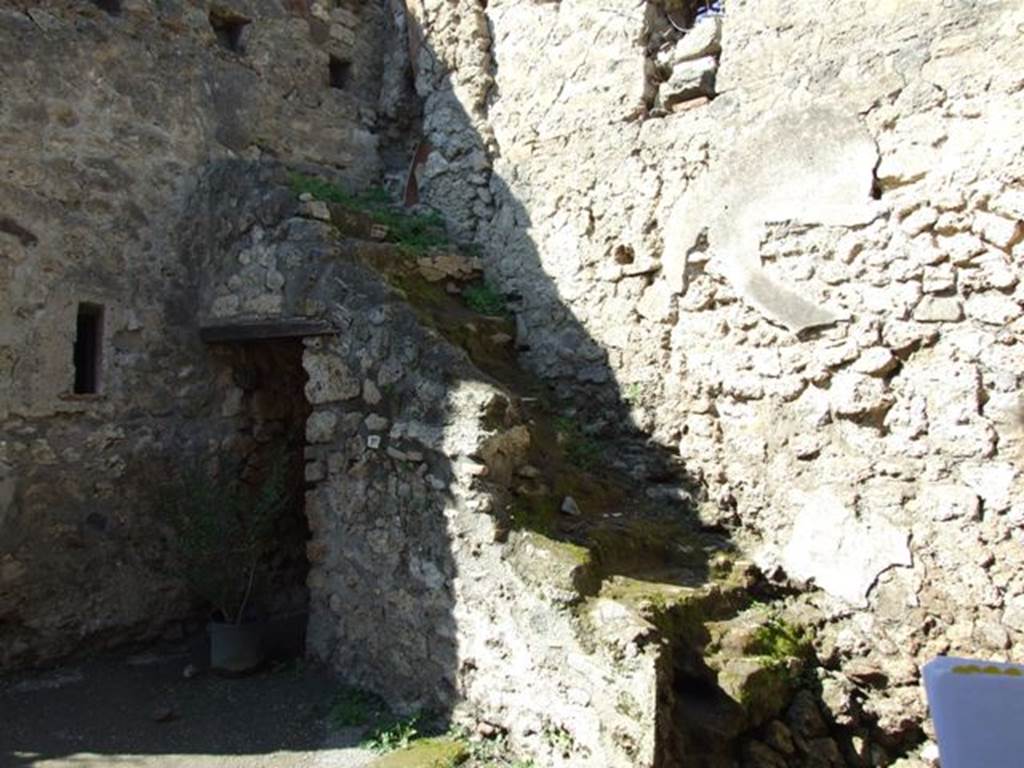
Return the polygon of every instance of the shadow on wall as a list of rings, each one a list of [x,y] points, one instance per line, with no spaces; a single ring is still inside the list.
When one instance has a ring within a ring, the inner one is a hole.
[[[488,568],[523,553],[526,532],[579,549],[585,567],[575,570],[573,606],[625,576],[635,583],[695,588],[713,579],[715,558],[731,551],[726,536],[698,530],[691,504],[702,500],[699,479],[688,476],[678,458],[634,429],[629,398],[619,389],[605,352],[564,305],[562,365],[569,372],[586,370],[588,382],[553,388],[517,366],[511,323],[500,304],[470,300],[483,286],[473,279],[427,279],[419,254],[398,243],[376,243],[351,222],[344,201],[327,208],[326,218],[298,203],[283,167],[226,160],[204,170],[196,192],[182,217],[183,257],[190,262],[203,297],[197,316],[208,316],[219,300],[221,323],[315,317],[329,323],[336,333],[305,339],[306,399],[306,513],[310,526],[311,648],[353,684],[379,691],[405,710],[427,710],[447,719],[473,680],[475,666],[460,646],[460,637],[517,613],[516,594],[503,594]],[[670,682],[660,693],[657,765],[676,765],[686,751],[732,749],[730,742],[687,741],[675,706],[688,697],[723,709],[722,719],[738,722],[701,658],[704,628],[689,626],[680,635]],[[557,290],[534,247],[520,252],[526,283],[555,297]],[[239,754],[237,742],[215,735],[176,746],[192,754]],[[473,120],[454,103],[448,117],[462,132],[472,132]],[[742,606],[725,599],[708,610],[708,618],[727,618]],[[529,227],[529,210],[516,202],[512,214],[521,229]],[[515,200],[502,179],[493,176],[491,184],[505,200]],[[104,742],[85,739],[74,751],[102,751]],[[125,752],[153,753],[152,745],[117,745]],[[31,736],[18,751],[41,751]],[[701,733],[709,739],[723,727],[718,721]],[[539,719],[549,702],[530,703]],[[494,653],[515,653],[498,639]],[[480,595],[481,604],[466,604],[465,595]],[[545,631],[521,626],[524,636]],[[483,716],[489,703],[476,703]]]
[[[594,554],[596,585],[589,594],[615,594],[603,590],[623,577],[651,584],[697,586],[722,578],[716,569],[721,553],[735,553],[725,529],[702,530],[693,508],[700,503],[735,504],[731,499],[708,501],[701,477],[690,474],[675,452],[653,441],[635,426],[633,395],[619,386],[607,352],[565,302],[529,234],[532,212],[496,172],[486,180],[490,196],[504,202],[505,209],[490,216],[512,221],[518,231],[516,285],[552,298],[551,322],[559,327],[557,358],[550,381],[526,376],[527,386],[516,387],[523,374],[511,374],[469,350],[478,368],[513,394],[512,409],[528,424],[538,452],[528,458],[543,468],[545,485],[554,491],[546,500],[548,514],[521,513],[530,489],[514,482],[503,487],[483,476],[476,485],[490,493],[489,510],[500,528],[532,530],[562,542],[583,546]],[[772,721],[784,718],[797,736],[799,759],[811,764],[823,754],[835,764],[860,764],[864,733],[855,738],[828,721],[820,684],[812,672],[817,662],[809,640],[800,642],[782,655],[801,656],[798,677],[770,690],[743,689],[754,698],[737,701],[735,688],[725,694],[725,675],[709,669],[704,655],[709,649],[709,631],[701,625],[673,634],[679,627],[666,631],[670,683],[659,691],[656,766],[709,765],[732,759],[761,760],[782,759],[768,747]],[[441,60],[422,30],[412,29],[412,58],[431,61],[433,69],[417,76],[434,79],[435,94],[446,90],[427,111],[420,143],[457,156],[497,150],[494,137],[482,135],[474,126],[485,124],[491,87],[484,87],[482,100],[460,104],[450,74],[438,72]],[[728,596],[701,616],[701,622],[732,619],[754,599],[780,596],[753,577],[733,602]],[[774,639],[766,645],[787,645],[792,639],[784,622],[758,630],[756,620],[745,627],[738,621],[736,637],[752,630],[759,640],[736,650],[739,656],[769,656],[781,649],[758,647],[767,636]],[[631,533],[636,522],[679,526],[660,529],[661,543],[675,550],[687,549],[698,556],[677,559]],[[455,194],[433,197],[427,189],[426,200],[436,201],[453,222],[466,222],[466,213],[457,206],[474,204],[474,197]],[[551,360],[550,350],[529,350],[529,337],[518,337],[519,352],[539,352],[532,360]],[[589,484],[591,490],[574,514],[566,514],[565,498],[578,501]],[[502,296],[512,307],[523,297],[512,291]],[[899,753],[906,745],[883,741],[882,746]],[[466,679],[460,667],[457,687],[461,691]],[[455,200],[451,210],[445,209],[445,200]],[[916,730],[907,741],[923,738]],[[493,39],[493,29],[481,36]]]
[[[712,578],[709,557],[730,550],[726,539],[698,538],[684,501],[699,492],[674,458],[628,430],[630,406],[618,393],[609,370],[584,394],[591,402],[564,401],[516,363],[511,317],[481,298],[486,289],[472,273],[434,282],[425,275],[453,255],[418,251],[407,243],[373,242],[354,202],[299,203],[285,167],[228,161],[207,168],[183,218],[183,256],[194,270],[201,322],[226,326],[260,321],[271,327],[299,318],[323,320],[335,333],[305,338],[306,398],[306,514],[314,537],[309,544],[311,608],[310,648],[353,684],[380,692],[400,709],[428,711],[446,720],[471,686],[488,687],[497,660],[468,659],[461,641],[474,632],[477,641],[505,617],[523,612],[517,594],[502,594],[504,559],[529,559],[535,540],[564,545],[581,560],[566,586],[554,575],[537,589],[570,589],[569,604],[581,604],[617,577],[673,589],[701,587]],[[565,604],[546,606],[537,613],[569,625],[571,614]],[[702,673],[699,657],[679,655],[681,676]],[[524,623],[513,631],[542,645],[548,638]],[[515,652],[514,637],[505,636],[494,653]],[[284,277],[277,293],[267,293],[270,273]],[[473,702],[480,715],[494,715],[493,702]],[[530,705],[538,719],[550,703],[537,700]],[[713,609],[723,615],[736,607],[725,599]],[[620,429],[594,430],[598,416]],[[560,673],[557,665],[547,667],[553,688]],[[528,662],[541,674],[546,669],[532,656]],[[475,260],[455,255],[457,265]]]
[[[307,427],[307,513],[313,533],[311,649],[355,684],[376,690],[406,710],[430,710],[446,718],[467,694],[476,713],[499,721],[507,713],[520,727],[571,733],[555,702],[540,699],[502,709],[500,687],[531,687],[475,652],[513,656],[515,640],[545,634],[529,626],[507,627],[506,618],[525,616],[519,595],[502,594],[501,570],[540,540],[566,546],[580,558],[565,605],[537,609],[538,618],[569,621],[571,610],[599,594],[624,601],[663,598],[660,589],[696,589],[725,575],[715,569],[728,561],[732,546],[721,532],[700,531],[692,513],[701,488],[673,454],[634,429],[629,399],[619,390],[606,353],[564,305],[562,366],[570,375],[585,370],[589,383],[553,388],[517,365],[513,328],[504,304],[515,297],[493,293],[486,283],[441,271],[429,253],[409,243],[379,244],[359,227],[360,197],[311,183],[305,217],[259,235],[288,263],[306,265],[287,280],[317,287],[311,294],[285,288],[285,309],[318,306],[338,334],[306,340],[307,395],[313,408]],[[673,669],[658,683],[656,763],[668,766],[685,749],[722,749],[722,744],[697,746],[677,742],[674,708],[691,680],[695,696],[709,706],[727,707],[699,653],[708,637],[700,624],[668,629],[676,614],[695,607],[669,601],[659,616],[678,652],[663,659]],[[557,297],[557,289],[533,246],[519,252],[524,283]],[[236,172],[227,168],[208,199],[213,209],[239,191],[267,187],[230,180]],[[552,689],[566,661],[535,658],[531,648],[523,660],[532,675],[550,675]],[[703,610],[702,619],[727,618],[746,597],[732,592]],[[447,104],[447,129],[472,134],[474,122],[454,99]],[[529,227],[529,211],[516,201],[511,215],[524,230]],[[490,183],[506,199],[515,200],[499,177]],[[603,695],[600,680],[591,680],[593,698]],[[326,246],[332,231],[345,237],[338,245]],[[482,689],[495,688],[492,700]]]

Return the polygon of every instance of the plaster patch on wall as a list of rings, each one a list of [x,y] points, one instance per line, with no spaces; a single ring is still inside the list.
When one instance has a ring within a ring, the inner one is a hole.
[[[807,110],[793,110],[776,114],[736,134],[732,148],[672,208],[665,237],[664,272],[675,292],[684,293],[686,260],[705,234],[715,264],[746,302],[795,333],[808,328],[830,324],[845,318],[840,312],[810,300],[779,284],[765,271],[757,250],[767,222],[795,221],[806,224],[865,225],[880,215],[881,207],[871,197],[874,169],[877,164],[877,147],[864,125],[835,108],[818,107]]]
[[[860,517],[829,488],[823,487],[810,492],[794,491],[791,496],[799,510],[788,542],[782,554],[783,565],[789,575],[801,580],[813,580],[818,587],[856,606],[866,606],[868,594],[880,574],[891,567],[912,565],[907,532],[895,527],[879,516]]]

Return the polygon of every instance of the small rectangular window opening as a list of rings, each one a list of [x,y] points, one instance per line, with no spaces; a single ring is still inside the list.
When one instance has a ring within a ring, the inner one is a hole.
[[[245,28],[251,21],[251,19],[227,10],[216,8],[209,12],[209,22],[220,44],[226,49],[236,53],[244,53],[243,36]]]
[[[122,10],[121,5],[121,0],[94,0],[95,5],[108,14],[113,16],[120,15]]]
[[[350,61],[347,61],[331,55],[329,59],[329,71],[330,87],[337,89],[346,90],[350,87],[352,72],[352,65]]]
[[[104,311],[101,305],[82,303],[78,307],[76,326],[76,335],[73,354],[74,370],[74,394],[95,394],[99,392],[102,351],[103,319]]]

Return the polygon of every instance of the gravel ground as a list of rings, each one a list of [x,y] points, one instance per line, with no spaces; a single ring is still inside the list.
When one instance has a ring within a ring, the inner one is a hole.
[[[0,767],[91,768],[102,766],[127,766],[145,768],[364,768],[376,757],[358,746],[360,729],[331,729],[325,717],[339,684],[324,670],[296,663],[241,678],[229,679],[205,673],[187,679],[183,672],[190,659],[185,652],[101,659],[40,673],[0,676]]]

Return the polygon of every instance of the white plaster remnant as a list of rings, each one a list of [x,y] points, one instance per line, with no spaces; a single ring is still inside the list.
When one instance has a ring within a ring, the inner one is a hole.
[[[809,492],[793,491],[791,497],[798,510],[792,532],[782,555],[783,567],[790,576],[803,581],[813,581],[817,586],[855,606],[866,607],[868,594],[880,574],[894,566],[908,566],[912,564],[908,533],[892,525],[881,516],[875,515],[859,518],[852,508],[827,486]]]
[[[684,273],[687,254],[696,248],[703,233],[719,269],[746,302],[795,333],[812,327],[829,325],[845,317],[839,310],[828,308],[780,284],[763,267],[758,251],[766,223],[788,221],[832,225],[868,224],[882,212],[871,196],[878,147],[857,118],[831,106],[805,110],[781,112],[736,136],[732,147],[707,176],[673,206],[666,232],[664,273],[679,294],[685,291]]]

